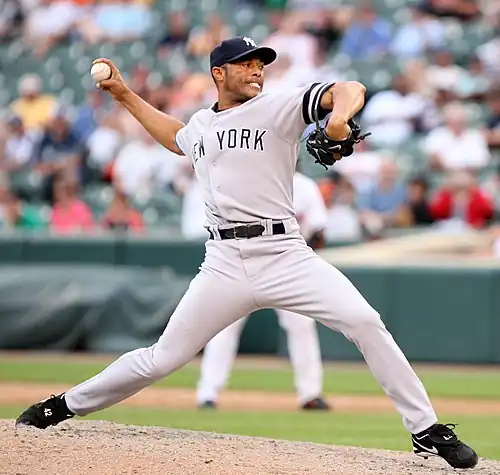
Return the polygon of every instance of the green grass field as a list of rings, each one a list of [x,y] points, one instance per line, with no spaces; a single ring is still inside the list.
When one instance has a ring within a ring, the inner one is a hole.
[[[397,414],[326,414],[294,412],[248,412],[181,410],[169,410],[123,407],[114,407],[92,415],[89,419],[103,419],[129,424],[166,426],[174,428],[198,430],[334,444],[403,450],[410,450],[409,439]],[[432,396],[470,398],[500,401],[500,373],[490,371],[478,372],[437,371],[432,369],[418,371]],[[0,360],[0,381],[76,383],[93,375],[103,368],[103,364],[64,361],[54,362],[10,360],[3,356]],[[497,442],[500,436],[500,416],[472,416],[441,414],[442,422],[458,422],[459,435],[474,446],[482,457],[500,459],[500,448]],[[292,373],[288,370],[245,369],[237,365],[231,379],[230,389],[293,392]],[[370,373],[361,365],[360,369],[334,368],[325,368],[325,393],[330,394],[354,394],[377,395],[382,394]],[[161,387],[175,387],[194,388],[198,374],[198,367],[191,365],[157,384]],[[0,418],[14,418],[25,408],[17,406],[0,406]]]
[[[500,373],[490,371],[478,372],[462,372],[429,369],[417,371],[430,395],[435,397],[472,398],[500,401]],[[98,373],[104,368],[105,364],[63,361],[55,362],[9,361],[5,358],[0,358],[0,381],[41,382],[78,383]],[[293,375],[290,369],[254,369],[240,368],[237,363],[228,388],[240,390],[259,390],[277,392],[293,391]],[[357,368],[333,368],[326,366],[324,380],[324,391],[329,394],[349,394],[378,395],[383,394],[375,380],[364,366]],[[154,385],[160,387],[194,388],[199,374],[198,365],[189,365]]]

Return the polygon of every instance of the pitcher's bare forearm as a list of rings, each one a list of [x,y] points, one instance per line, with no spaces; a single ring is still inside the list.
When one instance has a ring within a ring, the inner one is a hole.
[[[364,105],[366,88],[361,83],[354,81],[340,82],[332,86],[323,96],[321,102],[321,106],[326,109],[332,109],[333,112],[328,121],[326,128],[327,135],[333,138],[339,140],[348,136],[350,132],[350,128],[347,124],[349,120],[357,114],[361,110]]]
[[[176,144],[175,139],[177,132],[185,126],[183,122],[158,110],[138,96],[138,95],[131,91],[122,97],[120,103],[130,112],[155,140],[176,154],[183,155],[183,153]]]

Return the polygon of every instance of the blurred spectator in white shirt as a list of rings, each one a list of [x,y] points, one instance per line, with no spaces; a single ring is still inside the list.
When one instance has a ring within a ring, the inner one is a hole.
[[[482,18],[485,22],[493,27],[497,27],[500,26],[500,0],[479,0],[479,5],[483,18]]]
[[[159,144],[144,130],[141,133],[139,138],[125,145],[119,152],[113,165],[113,177],[118,179],[124,193],[131,196],[142,194],[147,195],[152,193],[155,187],[165,187],[172,182],[177,173],[177,169],[182,159],[183,158],[168,150]]]
[[[411,15],[410,21],[403,23],[397,31],[391,46],[391,51],[394,55],[405,59],[409,57],[419,57],[426,53],[431,49],[442,47],[445,43],[445,31],[443,23],[438,19],[431,16],[416,6],[410,9]]]
[[[340,47],[340,53],[344,54],[355,60],[364,59],[372,59],[386,55],[389,51],[392,34],[392,28],[389,22],[385,19],[377,15],[369,3],[367,3],[360,8],[358,12],[357,17],[347,28],[344,34]]]
[[[486,72],[492,80],[498,84],[500,75],[500,37],[496,35],[496,37],[480,46],[476,49],[476,53],[482,62],[485,67]]]
[[[193,168],[190,162],[186,161],[179,167],[177,175],[173,183],[173,187],[176,193],[182,197],[181,224],[181,234],[186,239],[204,239],[208,238],[208,232],[205,227],[206,221],[206,217],[205,204],[201,187],[197,179]]]
[[[24,40],[26,45],[30,47],[34,54],[39,57],[44,57],[53,46],[60,41],[66,38],[76,23],[82,13],[81,7],[74,2],[67,0],[40,0],[37,6],[30,11],[26,23],[25,35]]]
[[[275,49],[278,55],[288,55],[292,62],[291,67],[309,69],[313,68],[317,45],[317,41],[315,37],[304,30],[300,16],[289,14],[282,17],[279,29],[263,41],[261,44]]]
[[[445,125],[430,132],[423,142],[424,149],[427,155],[429,166],[434,170],[442,170],[446,171],[468,169],[472,170],[487,166],[490,160],[490,154],[486,139],[479,129],[468,127],[468,121],[467,112],[463,104],[456,102],[447,105],[443,110]]]
[[[298,162],[296,172],[294,176],[293,185],[294,194],[293,203],[297,221],[299,223],[300,233],[307,243],[314,249],[324,246],[324,230],[328,221],[327,209],[323,200],[323,198],[317,183],[311,178],[303,174],[300,167],[300,162]]]
[[[437,112],[431,100],[417,93],[413,93],[410,89],[410,85],[405,75],[396,73],[392,82],[392,89],[376,93],[367,103],[362,112],[362,121],[364,125],[372,134],[367,140],[378,146],[395,146],[403,143],[416,132],[427,131],[427,126],[436,125]]]
[[[333,193],[331,200],[328,204],[327,215],[327,224],[324,231],[325,239],[327,243],[343,241],[360,241],[363,237],[363,232],[356,206],[356,190],[349,180],[344,177],[340,177]]]
[[[455,94],[459,94],[459,89],[458,85],[463,81],[467,79],[468,75],[466,70],[455,63],[452,53],[446,49],[438,49],[432,53],[432,63],[427,69],[427,82],[435,92],[438,90],[442,90],[449,91]]]
[[[465,99],[474,100],[483,100],[485,95],[492,86],[493,82],[488,76],[488,75],[483,64],[477,56],[473,55],[469,59],[467,67],[466,75],[461,77],[461,81],[456,85],[457,93],[460,99],[467,100]]]
[[[35,145],[39,139],[39,132],[35,131],[26,131],[23,124],[21,117],[12,114],[7,121],[7,137],[4,149],[3,162],[0,168],[5,171],[11,171],[18,170],[28,165],[33,156],[34,149]]]
[[[352,156],[337,162],[334,168],[347,179],[354,187],[357,193],[363,193],[373,186],[379,175],[379,171],[383,158],[383,154],[379,151],[371,149],[367,141],[362,141],[356,146],[356,150]]]
[[[89,164],[102,170],[105,171],[108,165],[110,165],[125,141],[125,139],[117,126],[115,116],[111,113],[99,117],[97,121],[97,126],[87,139],[86,142],[89,152]]]

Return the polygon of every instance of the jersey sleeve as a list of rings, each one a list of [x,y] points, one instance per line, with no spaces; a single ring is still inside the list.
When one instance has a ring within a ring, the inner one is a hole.
[[[303,132],[306,126],[315,122],[316,113],[319,121],[323,119],[332,111],[321,108],[320,104],[323,94],[335,83],[313,83],[305,86],[290,89],[274,94],[271,100],[273,108],[276,112],[273,116],[273,123],[276,133],[285,140],[290,141],[298,140]]]
[[[184,154],[190,158],[192,158],[190,153],[191,147],[189,136],[189,122],[187,125],[180,129],[177,133],[175,137],[175,142],[177,146]]]

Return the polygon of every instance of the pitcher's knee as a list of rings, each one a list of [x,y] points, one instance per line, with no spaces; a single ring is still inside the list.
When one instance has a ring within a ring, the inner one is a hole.
[[[163,378],[180,368],[187,363],[187,359],[180,354],[173,351],[166,350],[154,345],[151,347],[152,355],[152,363],[149,377],[154,380],[158,380]]]
[[[384,326],[379,313],[375,309],[371,307],[367,306],[361,311],[356,313],[354,317],[350,322],[350,326],[353,332],[363,331],[369,328],[382,327]]]

